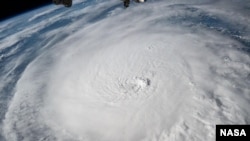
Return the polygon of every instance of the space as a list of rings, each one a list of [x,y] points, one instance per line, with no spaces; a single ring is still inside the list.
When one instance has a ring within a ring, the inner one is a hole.
[[[62,5],[48,5],[0,22],[0,141],[7,141],[215,141],[215,125],[220,124],[250,124],[250,2],[246,0],[149,0],[144,3],[131,2],[129,8],[124,8],[121,0],[73,0],[73,6],[67,9]]]

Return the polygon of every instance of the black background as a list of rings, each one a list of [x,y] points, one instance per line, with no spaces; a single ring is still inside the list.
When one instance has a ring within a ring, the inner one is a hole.
[[[226,141],[230,140],[235,141],[250,141],[250,125],[216,125],[216,141]],[[220,129],[239,129],[241,132],[241,129],[244,129],[246,133],[246,136],[220,136]]]
[[[1,0],[0,9],[0,21],[2,21],[7,19],[18,15],[31,10],[34,9],[50,4],[52,4],[52,0]]]

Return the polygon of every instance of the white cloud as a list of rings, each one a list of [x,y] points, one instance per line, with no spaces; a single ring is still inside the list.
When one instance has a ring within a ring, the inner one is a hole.
[[[210,10],[209,7],[217,6],[214,0],[194,1],[150,1],[141,5],[132,4],[128,9],[123,10],[117,1],[97,3],[84,8],[79,8],[79,13],[72,8],[70,13],[60,13],[49,18],[50,23],[43,23],[41,28],[49,28],[52,23],[65,19],[64,14],[68,14],[74,22],[60,28],[48,30],[38,44],[49,41],[46,45],[47,46],[35,60],[29,64],[16,85],[16,91],[4,120],[3,134],[9,140],[74,140],[107,141],[113,140],[125,141],[156,140],[160,141],[169,140],[205,140],[212,141],[215,137],[214,132],[215,124],[249,124],[250,120],[249,101],[249,88],[250,60],[249,55],[238,49],[247,47],[240,40],[228,34],[232,29],[227,26],[238,24],[241,31],[243,26],[248,30],[248,23],[225,17],[225,20],[221,16],[228,7],[221,6],[219,10]],[[59,34],[71,34],[59,42],[53,41],[60,39]],[[240,14],[243,20],[245,16],[241,9],[236,15]],[[233,5],[228,1],[229,6]],[[30,31],[28,26],[26,31]]]

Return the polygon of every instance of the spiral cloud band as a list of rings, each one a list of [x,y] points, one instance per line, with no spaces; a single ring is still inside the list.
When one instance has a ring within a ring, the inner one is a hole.
[[[30,26],[18,24],[23,28],[18,31],[8,32],[4,28],[17,26],[17,24],[6,22],[1,25],[0,29],[4,31],[0,41],[2,72],[10,72],[1,74],[1,102],[6,108],[1,111],[1,139],[11,141],[70,141],[161,141],[174,140],[179,141],[202,140],[213,141],[215,137],[215,124],[250,124],[250,118],[250,35],[250,19],[248,14],[250,5],[245,1],[236,3],[230,0],[225,0],[159,1],[151,1],[141,4],[132,3],[129,9],[124,10],[118,1],[79,1],[70,9],[66,10],[61,7],[45,7],[38,10],[43,11],[33,16],[25,16]],[[18,72],[16,68],[22,65],[26,66]],[[6,89],[7,85],[13,84],[11,91]],[[2,95],[8,95],[10,100],[4,99]],[[12,83],[11,79],[18,79]]]

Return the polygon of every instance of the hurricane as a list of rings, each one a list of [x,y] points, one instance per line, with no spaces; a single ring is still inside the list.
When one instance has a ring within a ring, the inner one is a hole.
[[[0,141],[7,141],[192,141],[215,141],[215,125],[220,124],[250,124],[250,1],[243,0],[152,0],[139,4],[132,2],[126,10],[120,0],[105,1],[101,0],[74,0],[71,8],[66,8],[62,6],[49,5],[26,13],[0,23]]]

